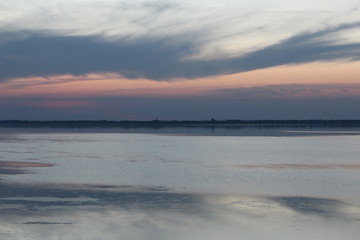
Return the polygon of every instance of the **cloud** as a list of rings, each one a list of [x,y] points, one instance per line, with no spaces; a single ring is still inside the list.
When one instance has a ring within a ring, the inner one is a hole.
[[[12,33],[6,32],[0,34],[0,65],[1,69],[0,78],[3,81],[7,79],[19,77],[62,75],[67,74],[80,75],[90,73],[97,73],[114,72],[129,78],[138,78],[142,77],[157,80],[167,80],[177,78],[192,78],[235,73],[288,64],[297,64],[318,61],[331,61],[341,59],[360,60],[360,43],[343,44],[339,42],[329,40],[333,34],[338,34],[345,30],[354,30],[360,28],[360,21],[310,33],[302,33],[287,39],[279,43],[251,52],[244,56],[211,60],[183,60],[197,51],[195,43],[189,40],[179,41],[170,37],[161,39],[145,38],[134,40],[123,39],[110,41],[98,36],[57,36],[46,33],[36,33],[26,32]]]
[[[213,96],[223,96],[226,98],[251,99],[310,99],[335,97],[338,98],[344,97],[349,98],[357,98],[360,94],[360,84],[280,84],[278,85],[270,85],[249,87],[228,89],[221,89],[213,91]]]
[[[180,45],[170,45],[164,40],[141,40],[130,42],[125,41],[119,42],[111,42],[105,41],[95,36],[86,37],[62,36],[53,36],[41,34],[31,34],[26,37],[22,37],[16,40],[4,42],[0,45],[0,64],[2,71],[0,76],[3,80],[7,78],[17,77],[40,76],[58,75],[67,74],[80,75],[92,72],[115,72],[120,73],[130,78],[145,76],[149,78],[158,79],[175,76],[178,60],[185,54],[189,53],[190,47],[188,43]],[[13,34],[2,34],[1,39],[9,39]]]

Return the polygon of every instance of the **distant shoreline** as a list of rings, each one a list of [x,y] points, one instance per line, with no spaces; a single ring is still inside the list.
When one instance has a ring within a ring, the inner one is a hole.
[[[46,127],[53,128],[128,128],[151,128],[174,127],[242,127],[270,127],[293,126],[300,126],[339,127],[360,127],[360,120],[216,120],[212,119],[212,120],[164,120],[138,121],[128,120],[118,121],[96,120],[86,120],[52,121],[38,121],[16,120],[0,120],[0,127],[25,128],[31,127],[34,128]]]

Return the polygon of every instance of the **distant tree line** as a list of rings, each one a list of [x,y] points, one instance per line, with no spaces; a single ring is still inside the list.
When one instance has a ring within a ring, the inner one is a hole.
[[[130,120],[116,121],[99,120],[91,121],[93,120],[49,121],[38,121],[16,120],[4,120],[0,121],[0,127],[40,127],[63,128],[78,128],[101,127],[117,127],[124,128],[147,127],[214,127],[218,126],[227,127],[245,127],[256,126],[261,127],[272,126],[272,127],[288,125],[297,126],[317,126],[340,127],[360,127],[360,120],[286,120],[216,120],[212,118],[209,120],[158,120],[158,119],[147,121],[134,121]]]

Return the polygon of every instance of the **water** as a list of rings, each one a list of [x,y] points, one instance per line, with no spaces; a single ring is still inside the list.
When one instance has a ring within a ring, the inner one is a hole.
[[[0,196],[0,239],[240,239],[298,239],[358,239],[360,232],[360,132],[349,129],[339,129],[328,131],[305,131],[297,129],[264,129],[263,135],[258,128],[250,134],[252,129],[234,129],[225,135],[226,130],[202,129],[192,132],[178,128],[175,132],[167,131],[139,132],[135,133],[94,130],[89,131],[29,129],[25,132],[7,129],[0,132],[0,186],[2,190]]]

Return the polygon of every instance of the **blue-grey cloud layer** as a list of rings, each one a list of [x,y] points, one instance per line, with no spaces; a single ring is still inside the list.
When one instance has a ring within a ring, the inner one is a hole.
[[[175,78],[191,78],[234,73],[281,65],[303,63],[315,61],[330,61],[343,58],[354,60],[360,60],[360,43],[346,44],[348,43],[332,43],[331,34],[339,33],[343,30],[360,28],[360,23],[353,23],[310,33],[302,33],[278,43],[252,52],[244,56],[224,59],[186,61],[181,59],[196,52],[195,44],[188,40],[180,42],[170,38],[162,39],[146,39],[109,41],[97,36],[58,36],[36,33],[0,33],[0,79],[3,81],[10,78],[19,77],[42,76],[69,74],[79,75],[90,73],[113,72],[118,73],[130,78],[143,77],[156,80],[165,80]]]

